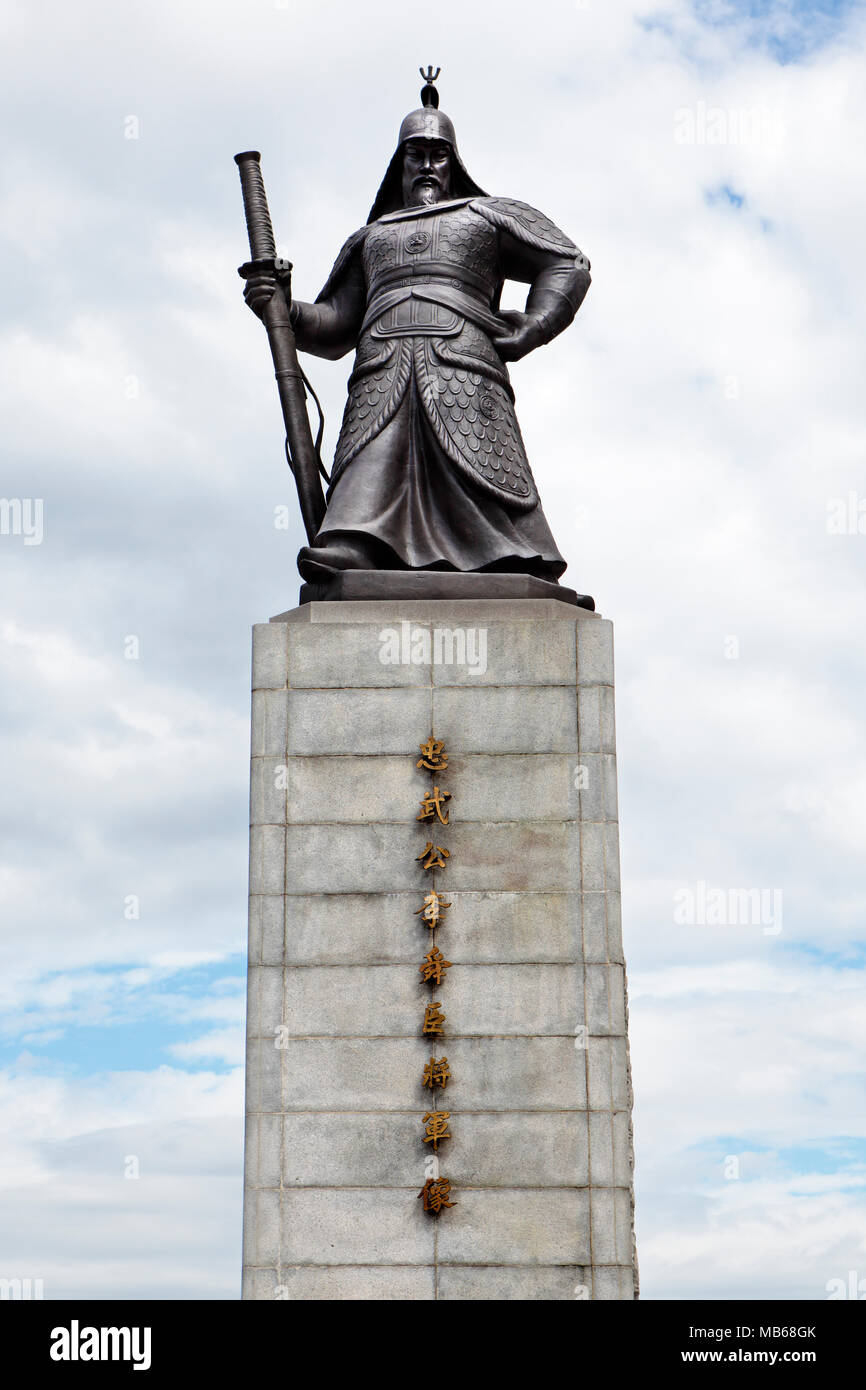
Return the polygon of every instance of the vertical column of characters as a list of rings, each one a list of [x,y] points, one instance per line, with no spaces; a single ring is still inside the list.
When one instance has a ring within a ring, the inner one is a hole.
[[[416,858],[431,885],[416,913],[430,933],[430,947],[419,968],[422,980],[437,994],[451,965],[438,946],[437,931],[444,923],[445,914],[451,905],[437,889],[436,872],[445,869],[450,853],[447,848],[429,840]],[[432,735],[420,745],[421,757],[416,764],[417,768],[431,777],[431,788],[424,793],[416,820],[431,826],[438,835],[438,826],[447,827],[449,823],[448,803],[452,794],[437,784],[437,777],[448,769],[448,758],[443,741],[437,741]],[[423,1200],[424,1211],[438,1217],[443,1208],[452,1207],[450,1181],[440,1175],[438,1164],[438,1146],[451,1137],[448,1127],[451,1112],[436,1108],[435,1098],[432,1108],[424,1114],[424,1142],[432,1147],[432,1170],[418,1196]],[[444,1091],[451,1077],[447,1055],[437,1058],[434,1050],[423,1070],[422,1085],[434,1093],[438,1089]],[[434,1001],[425,1006],[422,1035],[435,1039],[443,1034],[446,1018],[440,1001]]]

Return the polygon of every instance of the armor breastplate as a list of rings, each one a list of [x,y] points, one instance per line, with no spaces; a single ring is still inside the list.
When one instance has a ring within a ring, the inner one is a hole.
[[[411,392],[417,411],[445,457],[474,487],[516,511],[528,511],[537,505],[538,496],[513,408],[513,397],[507,371],[491,340],[501,334],[504,322],[494,313],[501,281],[497,227],[485,216],[463,202],[388,215],[370,226],[364,240],[362,255],[368,302],[332,472],[332,489],[354,458],[389,426]]]
[[[452,336],[460,333],[465,317],[474,317],[483,327],[499,284],[497,230],[465,205],[394,220],[381,220],[372,227],[364,242],[363,260],[368,292],[367,324],[375,337],[419,335]]]

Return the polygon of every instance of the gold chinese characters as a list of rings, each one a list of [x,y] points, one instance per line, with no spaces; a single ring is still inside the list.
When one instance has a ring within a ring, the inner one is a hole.
[[[446,1179],[440,1178],[434,1179],[429,1177],[418,1196],[423,1199],[423,1208],[425,1212],[432,1212],[437,1215],[443,1207],[451,1207],[457,1204],[447,1199],[451,1196],[451,1183]]]
[[[419,861],[423,861],[422,866],[426,872],[439,867],[444,868],[446,859],[450,857],[450,853],[447,849],[440,846],[435,846],[429,840],[423,851],[415,858]]]
[[[445,971],[451,968],[451,962],[447,960],[437,948],[431,947],[419,969],[424,982],[431,982],[438,985],[443,981]]]
[[[446,1055],[437,1060],[432,1054],[429,1061],[425,1066],[423,1074],[423,1086],[433,1089],[437,1087],[445,1088],[451,1076]]]
[[[445,912],[452,904],[444,900],[439,893],[434,890],[425,895],[423,906],[417,909],[415,915],[421,915],[426,924],[431,928],[435,928],[443,921]]]
[[[453,795],[435,780],[448,769],[448,755],[442,740],[436,740],[432,735],[420,746],[421,758],[415,763],[418,769],[431,774],[431,787],[422,796],[416,822],[446,828],[450,825],[449,805]],[[440,1143],[452,1137],[448,1124],[451,1111],[432,1109],[424,1113],[422,1122],[424,1126],[423,1142],[432,1148],[433,1176],[428,1177],[418,1196],[423,1199],[423,1211],[438,1217],[442,1210],[453,1206],[450,1181],[440,1176],[438,1170],[438,1150]],[[420,980],[438,990],[452,966],[436,943],[435,933],[445,922],[445,915],[452,904],[435,887],[425,892],[421,906],[414,913],[433,934],[430,946],[419,967]],[[452,1076],[446,1055],[437,1059],[434,1053],[424,1067],[421,1084],[427,1090],[445,1089]],[[448,848],[430,839],[416,859],[425,875],[445,869],[450,856]],[[437,1037],[444,1033],[446,1017],[439,1000],[424,1005],[422,1036]]]
[[[416,766],[431,772],[447,770],[448,764],[448,756],[444,749],[444,742],[434,740],[432,736],[419,747],[423,757],[417,761]]]
[[[427,1111],[423,1117],[423,1122],[426,1127],[424,1143],[432,1143],[435,1152],[438,1147],[438,1143],[445,1139],[450,1138],[451,1134],[447,1127],[447,1123],[450,1117],[450,1111]]]
[[[420,821],[429,821],[437,818],[444,827],[448,825],[448,814],[444,808],[447,801],[451,799],[451,794],[446,791],[441,791],[438,786],[434,786],[432,790],[427,792],[422,800],[420,812],[416,818]]]
[[[443,1033],[446,1016],[441,1013],[441,1005],[438,1001],[426,1006],[422,1031],[426,1035],[437,1035]]]

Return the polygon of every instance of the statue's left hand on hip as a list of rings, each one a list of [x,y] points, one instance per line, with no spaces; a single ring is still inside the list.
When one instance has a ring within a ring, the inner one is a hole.
[[[517,361],[543,342],[542,326],[536,316],[517,311],[500,311],[498,317],[503,323],[503,333],[492,338],[492,343],[503,361]]]

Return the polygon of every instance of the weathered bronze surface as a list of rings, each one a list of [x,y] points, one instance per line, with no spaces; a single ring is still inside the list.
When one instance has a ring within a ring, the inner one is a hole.
[[[490,571],[470,572],[419,570],[337,570],[327,582],[327,593],[314,583],[301,585],[300,604],[323,598],[329,601],[424,600],[520,599],[547,598],[594,610],[594,600],[554,581],[543,580],[528,574],[510,574]]]
[[[280,275],[261,258],[247,266],[246,301],[270,322],[274,298],[286,303],[298,350],[331,359],[356,351],[322,522],[297,559],[306,599],[344,597],[346,572],[409,572],[427,574],[434,593],[437,572],[525,576],[548,582],[554,592],[566,566],[544,516],[515,413],[507,366],[550,340],[570,324],[590,285],[589,260],[544,214],[516,199],[488,196],[471,178],[459,154],[453,124],[440,110],[432,70],[427,71],[421,107],[403,120],[398,143],[365,225],[347,239],[315,304],[292,300],[288,274]],[[505,279],[529,284],[524,312],[499,309]],[[306,458],[300,481],[309,492],[311,464]],[[305,518],[317,510],[306,497]],[[592,601],[563,591],[586,606]]]

